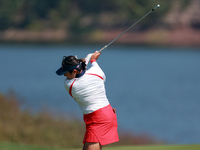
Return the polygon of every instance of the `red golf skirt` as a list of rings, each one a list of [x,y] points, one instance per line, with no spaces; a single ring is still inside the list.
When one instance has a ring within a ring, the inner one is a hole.
[[[83,143],[88,142],[101,143],[99,144],[104,145],[112,143],[119,141],[119,139],[117,129],[118,126],[117,121],[117,117],[112,108],[111,105],[109,105],[107,106],[97,110],[96,111],[89,114],[84,115],[84,121],[86,125],[86,132],[83,141]]]

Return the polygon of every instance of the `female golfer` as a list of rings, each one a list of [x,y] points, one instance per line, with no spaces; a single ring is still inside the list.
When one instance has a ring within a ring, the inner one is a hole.
[[[103,145],[113,143],[119,141],[117,129],[118,125],[117,123],[116,110],[112,108],[106,96],[105,88],[104,83],[106,78],[104,73],[99,66],[96,61],[101,54],[97,50],[95,53],[87,55],[85,59],[78,59],[73,56],[67,56],[69,57],[64,56],[62,62],[62,66],[55,72],[59,75],[63,75],[67,77],[64,83],[66,89],[74,100],[78,103],[83,114],[84,121],[86,125],[86,130],[85,135],[83,141],[84,147],[83,145],[83,150],[101,150]],[[89,61],[91,62],[91,66],[86,72],[86,67]]]

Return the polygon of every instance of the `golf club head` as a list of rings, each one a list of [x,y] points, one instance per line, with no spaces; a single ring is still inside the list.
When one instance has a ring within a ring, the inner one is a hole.
[[[157,6],[152,9],[153,12],[155,9],[160,8],[160,4],[157,5]]]

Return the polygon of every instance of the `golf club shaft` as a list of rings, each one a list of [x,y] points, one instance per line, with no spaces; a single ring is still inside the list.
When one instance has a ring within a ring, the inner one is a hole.
[[[108,44],[104,46],[104,47],[99,50],[99,52],[101,52],[115,41],[120,37],[134,26],[144,18],[148,15],[155,10],[155,9],[160,7],[159,3],[156,7],[155,7],[145,15],[131,26],[117,37]]]

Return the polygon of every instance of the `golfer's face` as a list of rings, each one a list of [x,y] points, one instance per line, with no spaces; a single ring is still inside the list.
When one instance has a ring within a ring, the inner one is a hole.
[[[69,79],[71,79],[75,78],[76,74],[77,71],[75,69],[72,73],[68,72],[63,75],[65,76]]]

